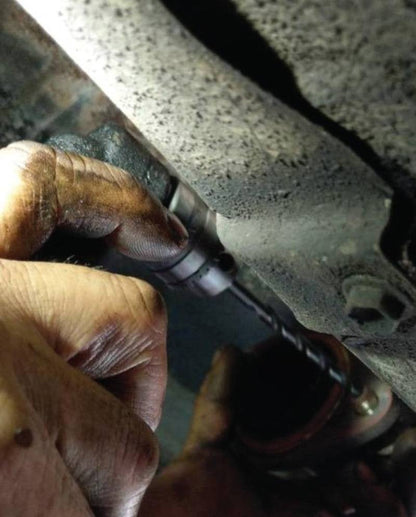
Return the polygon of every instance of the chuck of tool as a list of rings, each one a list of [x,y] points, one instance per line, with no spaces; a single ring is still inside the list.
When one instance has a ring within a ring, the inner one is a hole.
[[[215,296],[226,290],[232,285],[236,271],[236,267],[233,257],[225,251],[217,236],[216,227],[216,216],[199,197],[195,194],[191,188],[181,182],[177,182],[174,192],[168,207],[181,221],[187,229],[189,234],[189,241],[187,246],[180,255],[174,258],[169,264],[149,264],[149,268],[170,287],[184,288],[195,294],[203,296]]]

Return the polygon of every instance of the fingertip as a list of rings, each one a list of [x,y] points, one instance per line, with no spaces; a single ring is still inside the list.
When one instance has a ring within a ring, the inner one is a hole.
[[[242,355],[241,349],[240,351],[235,345],[228,344],[222,346],[217,349],[213,355],[211,366],[212,368],[219,364],[223,363],[227,363],[235,360]]]
[[[217,350],[213,357],[211,367],[206,376],[200,391],[200,396],[213,402],[225,402],[232,398],[235,390],[236,379],[239,371],[239,367],[242,360],[242,351],[231,345],[227,345]]]
[[[142,302],[145,310],[146,310],[149,320],[149,327],[157,334],[166,334],[167,330],[167,312],[165,300],[159,291],[149,283],[137,278],[129,277],[140,293],[139,302]]]

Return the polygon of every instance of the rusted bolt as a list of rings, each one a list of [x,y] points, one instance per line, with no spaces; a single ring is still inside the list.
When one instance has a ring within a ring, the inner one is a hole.
[[[364,332],[379,335],[388,335],[395,331],[405,311],[406,307],[405,302],[401,296],[385,281],[369,275],[356,275],[346,279],[343,284],[343,291],[346,301],[346,312],[349,318],[355,321]]]

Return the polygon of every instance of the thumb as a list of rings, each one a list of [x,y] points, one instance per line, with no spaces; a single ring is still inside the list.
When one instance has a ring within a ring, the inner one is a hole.
[[[209,445],[219,445],[225,442],[229,436],[234,419],[234,403],[238,376],[243,358],[242,352],[233,346],[226,346],[215,353],[211,367],[203,383],[194,405],[194,412],[188,436],[183,452],[185,454]]]

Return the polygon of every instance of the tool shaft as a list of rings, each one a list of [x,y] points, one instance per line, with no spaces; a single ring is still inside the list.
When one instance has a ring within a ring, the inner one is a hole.
[[[280,336],[293,346],[315,364],[334,381],[350,391],[351,395],[355,397],[359,396],[361,390],[356,386],[350,383],[345,373],[335,365],[331,358],[318,346],[313,343],[303,334],[296,330],[293,330],[286,325],[271,308],[265,305],[250,292],[235,280],[229,288],[233,295],[249,308],[255,311],[259,318],[270,327],[271,327],[276,334]]]

